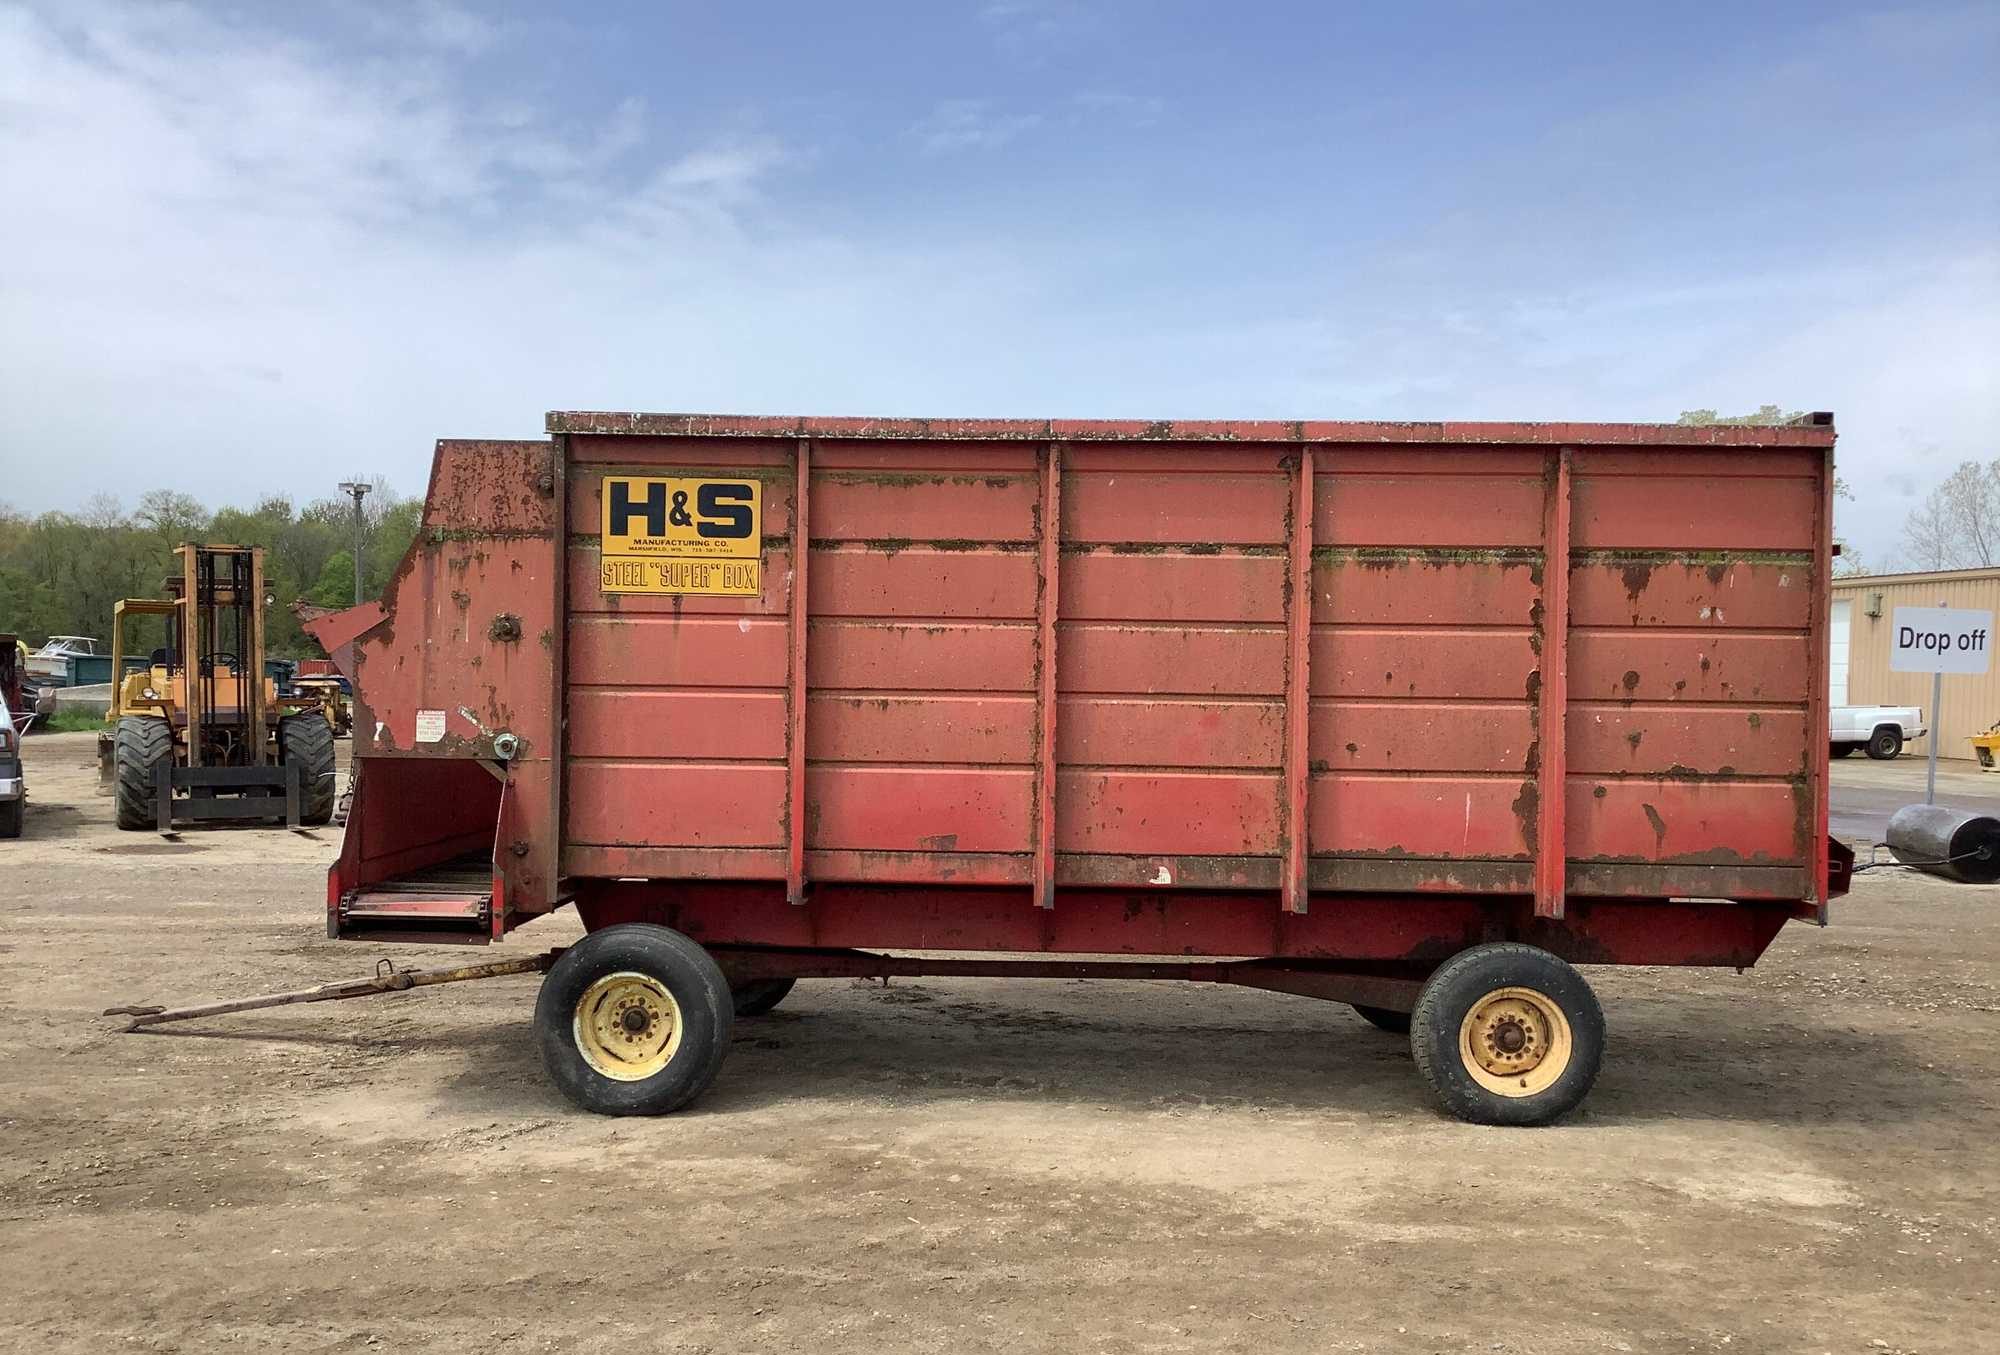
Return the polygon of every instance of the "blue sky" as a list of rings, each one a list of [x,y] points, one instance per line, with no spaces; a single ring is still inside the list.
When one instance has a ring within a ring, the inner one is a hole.
[[[163,484],[216,501],[274,491],[312,498],[352,470],[420,488],[435,436],[537,434],[545,408],[589,407],[823,413],[1114,416],[1672,419],[1681,408],[1828,407],[1840,414],[1843,470],[1864,494],[1840,525],[1869,561],[1890,560],[1905,511],[1958,461],[2000,454],[2000,6],[1061,3],[478,6],[445,4],[165,5],[0,3],[0,408],[0,499],[30,511]]]

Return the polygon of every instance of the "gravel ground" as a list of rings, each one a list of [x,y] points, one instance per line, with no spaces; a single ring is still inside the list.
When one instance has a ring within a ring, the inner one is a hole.
[[[1754,972],[1590,970],[1613,1025],[1604,1077],[1579,1115],[1547,1131],[1470,1128],[1432,1111],[1402,1045],[1328,1003],[1192,985],[972,980],[805,984],[771,1017],[741,1023],[720,1082],[694,1112],[654,1121],[576,1115],[543,1081],[529,1034],[533,979],[226,1018],[169,1035],[119,1036],[103,1006],[295,987],[367,972],[378,952],[323,941],[323,876],[334,832],[192,831],[179,843],[115,831],[92,777],[90,735],[31,738],[29,836],[0,850],[0,1345],[16,1350],[579,1351],[1596,1351],[2000,1351],[2000,895],[1892,870],[1863,874],[1826,931],[1793,925]],[[562,915],[495,949],[526,954],[576,934]],[[443,950],[398,954],[419,964],[466,956]]]

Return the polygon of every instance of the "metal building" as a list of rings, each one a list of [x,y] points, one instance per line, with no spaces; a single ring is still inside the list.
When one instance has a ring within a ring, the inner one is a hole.
[[[1829,638],[1831,705],[1919,705],[1940,738],[1939,757],[1971,759],[1973,754],[1968,738],[2000,722],[2000,665],[1984,676],[1946,676],[1941,713],[1931,710],[1931,678],[1927,674],[1890,672],[1891,620],[1896,606],[1949,606],[2000,612],[2000,568],[1855,576],[1833,579]]]

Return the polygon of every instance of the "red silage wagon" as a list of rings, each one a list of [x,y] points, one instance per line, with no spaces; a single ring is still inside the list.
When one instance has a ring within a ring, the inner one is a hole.
[[[357,772],[352,818],[327,894],[334,937],[484,942],[570,903],[590,932],[550,967],[537,1010],[550,1075],[583,1107],[619,1113],[671,1111],[714,1078],[735,1016],[768,1009],[800,978],[896,974],[1097,976],[1230,982],[1350,1002],[1382,1028],[1409,1031],[1417,1064],[1448,1111],[1487,1123],[1541,1123],[1577,1104],[1598,1071],[1604,1021],[1575,964],[1750,966],[1789,918],[1821,921],[1852,860],[1825,832],[1831,417],[1780,427],[1482,424],[897,421],[574,413],[550,415],[547,441],[438,443],[421,534],[353,648]]]

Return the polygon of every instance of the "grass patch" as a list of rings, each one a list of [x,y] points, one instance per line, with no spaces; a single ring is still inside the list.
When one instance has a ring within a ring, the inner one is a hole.
[[[61,733],[96,732],[105,728],[106,724],[103,716],[75,710],[56,711],[36,727],[46,732]]]

